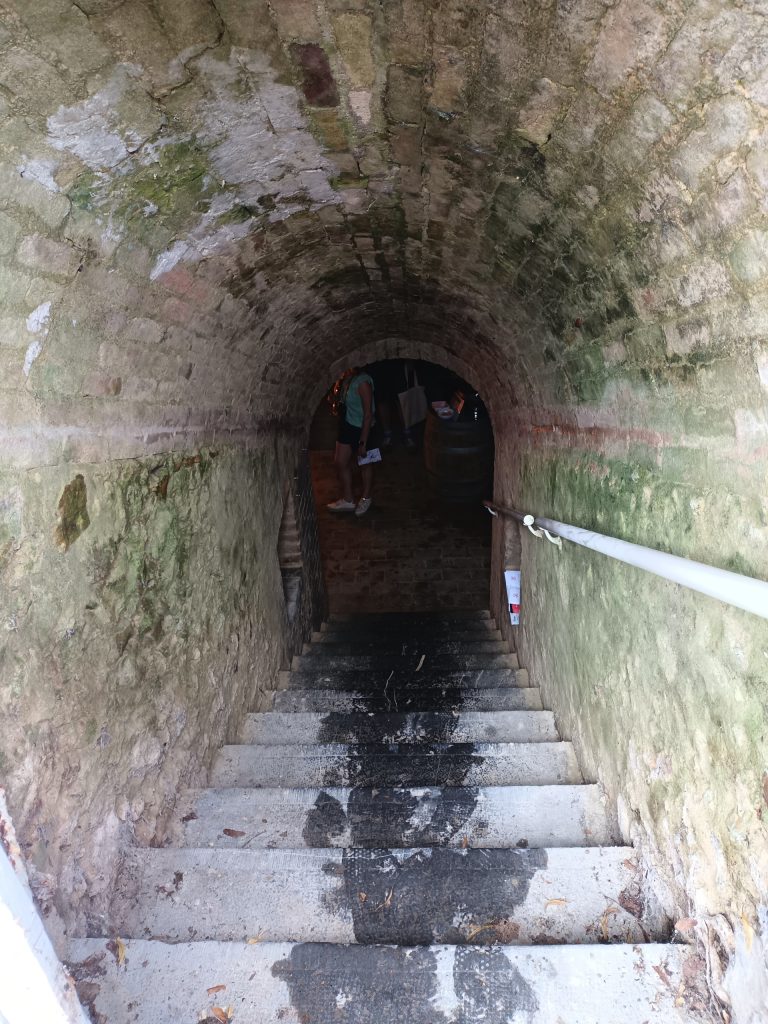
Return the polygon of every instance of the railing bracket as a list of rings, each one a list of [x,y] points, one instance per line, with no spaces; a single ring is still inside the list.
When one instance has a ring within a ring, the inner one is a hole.
[[[540,539],[543,535],[541,530],[534,528],[535,517],[529,514],[524,516],[523,523],[534,537]]]

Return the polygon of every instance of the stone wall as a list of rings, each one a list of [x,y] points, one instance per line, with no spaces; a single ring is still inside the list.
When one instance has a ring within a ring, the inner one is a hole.
[[[2,475],[0,511],[0,638],[0,769],[40,902],[54,923],[58,914],[67,926],[98,914],[110,889],[120,844],[162,842],[164,826],[181,786],[202,782],[218,745],[234,738],[244,711],[257,707],[319,613],[319,575],[308,566],[301,607],[290,628],[285,613],[276,547],[283,493],[296,468],[295,443],[267,438],[243,450],[222,447],[109,463],[64,465]],[[311,543],[312,509],[304,501],[301,520]]]
[[[520,530],[523,585],[521,628],[504,626],[557,718],[562,733],[575,741],[586,775],[603,783],[610,802],[618,807],[622,830],[638,847],[656,890],[674,919],[695,919],[696,925],[680,937],[698,937],[707,951],[716,991],[737,1007],[736,1020],[759,1020],[765,994],[763,948],[758,937],[768,904],[768,847],[765,822],[768,818],[768,622],[564,541],[561,550]],[[506,451],[508,474],[497,497],[520,509],[752,576],[768,578],[765,497],[738,485],[738,467],[702,472],[702,458],[641,445],[621,454],[608,442],[602,455],[588,438],[573,431],[567,449],[542,436]],[[497,526],[497,566],[503,566],[504,533],[518,535],[516,526]],[[733,966],[726,982],[722,972],[730,960]]]

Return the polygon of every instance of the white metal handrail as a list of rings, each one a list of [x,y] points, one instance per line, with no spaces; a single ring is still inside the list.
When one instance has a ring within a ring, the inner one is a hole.
[[[542,530],[551,538],[561,538],[598,552],[764,618],[768,620],[768,582],[721,569],[699,562],[542,517],[536,517],[486,501],[485,506],[492,515],[507,515],[518,520],[533,532]]]

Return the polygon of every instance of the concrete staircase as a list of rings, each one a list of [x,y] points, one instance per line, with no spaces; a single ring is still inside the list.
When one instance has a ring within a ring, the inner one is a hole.
[[[642,1024],[687,1020],[684,1003],[686,947],[665,944],[669,924],[643,888],[632,849],[620,846],[597,786],[584,784],[571,744],[560,740],[554,721],[485,612],[448,616],[382,615],[330,622],[282,678],[270,712],[247,716],[239,744],[223,747],[207,789],[185,794],[174,847],[127,851],[120,893],[113,905],[108,937],[74,939],[70,951],[71,969],[96,1024],[351,1024]]]

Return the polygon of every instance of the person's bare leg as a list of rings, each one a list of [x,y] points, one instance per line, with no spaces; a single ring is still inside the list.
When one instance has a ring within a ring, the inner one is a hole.
[[[353,502],[351,456],[352,450],[350,445],[344,444],[337,442],[335,456],[335,462],[343,499],[349,502]]]
[[[373,470],[373,464],[367,464],[361,467],[361,473],[363,489],[362,498],[370,498],[372,494]]]

